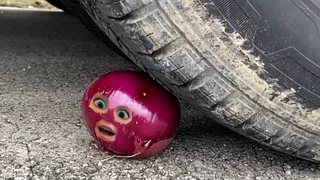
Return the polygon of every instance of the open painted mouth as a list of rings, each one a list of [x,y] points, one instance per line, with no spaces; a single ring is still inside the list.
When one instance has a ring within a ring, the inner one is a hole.
[[[100,132],[101,133],[107,136],[113,136],[116,134],[108,127],[98,127],[98,129]]]
[[[115,140],[117,132],[117,128],[111,123],[105,120],[101,120],[96,124],[95,128],[95,132],[96,136],[104,141],[111,142]]]

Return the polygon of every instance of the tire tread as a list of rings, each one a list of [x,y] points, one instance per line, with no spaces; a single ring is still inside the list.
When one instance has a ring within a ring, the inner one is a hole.
[[[239,83],[232,82],[231,74],[226,74],[216,69],[198,49],[196,42],[190,41],[165,13],[156,0],[145,0],[140,3],[127,3],[133,0],[108,0],[105,2],[95,4],[96,13],[90,15],[104,32],[113,31],[117,31],[118,37],[116,44],[123,42],[121,47],[124,51],[131,52],[134,56],[133,60],[142,64],[151,74],[160,73],[164,78],[160,81],[178,94],[182,91],[186,93],[182,94],[191,102],[196,102],[197,106],[204,109],[212,117],[217,118],[217,121],[231,129],[243,135],[275,149],[309,160],[318,161],[320,157],[320,151],[318,135],[315,133],[299,127],[274,111],[265,107],[254,100],[237,87]],[[227,34],[223,40],[224,45],[232,43]],[[172,5],[175,0],[161,0],[161,4],[166,3]],[[116,7],[116,12],[113,10],[106,14],[110,7]],[[170,11],[177,11],[173,7]],[[87,6],[84,2],[83,6]]]

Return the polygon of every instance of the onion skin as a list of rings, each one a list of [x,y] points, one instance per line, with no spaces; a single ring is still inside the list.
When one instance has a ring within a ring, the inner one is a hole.
[[[157,83],[149,78],[147,74],[135,71],[123,70],[110,72],[102,75],[93,82],[83,95],[81,108],[86,127],[89,132],[99,144],[101,150],[110,152],[117,155],[124,156],[132,156],[132,158],[147,158],[155,155],[161,152],[173,141],[175,134],[180,122],[181,115],[179,102],[175,96],[170,93]],[[106,107],[102,108],[101,100],[94,100],[98,97],[105,102]],[[119,118],[125,117],[123,111],[119,111],[124,109],[127,113],[129,118]]]

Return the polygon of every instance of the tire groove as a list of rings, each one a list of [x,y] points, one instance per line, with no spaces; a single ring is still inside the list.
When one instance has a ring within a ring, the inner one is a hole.
[[[141,7],[133,11],[132,11],[122,18],[121,19],[127,24],[133,24],[145,19],[147,17],[154,13],[154,12],[158,10],[158,9],[155,3],[154,2],[147,5]]]
[[[182,85],[180,87],[187,89],[188,91],[192,91],[196,89],[197,89],[205,84],[213,78],[207,75],[211,75],[216,72],[212,69],[209,68],[207,69],[201,73],[196,76],[196,77]]]
[[[279,130],[275,135],[271,136],[269,140],[266,141],[271,145],[277,144],[279,142],[287,135],[292,131],[292,125],[290,122],[287,126]]]
[[[312,138],[308,140],[307,139],[303,146],[298,149],[296,153],[299,156],[308,156],[307,153],[311,151],[311,149],[316,147],[317,146],[316,139],[314,138]]]

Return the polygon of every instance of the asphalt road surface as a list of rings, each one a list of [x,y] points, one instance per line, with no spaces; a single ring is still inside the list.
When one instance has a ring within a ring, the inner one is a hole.
[[[80,102],[84,89],[98,76],[109,71],[123,69],[137,69],[134,65],[120,57],[91,35],[78,20],[61,12],[56,12],[13,10],[0,9],[0,179],[94,179],[98,180],[127,179],[226,179],[320,179],[319,165],[285,155],[266,148],[215,123],[190,107],[182,103],[183,118],[176,139],[163,153],[146,160],[135,160],[112,158],[97,151],[93,146],[91,137],[84,126],[80,112]]]

